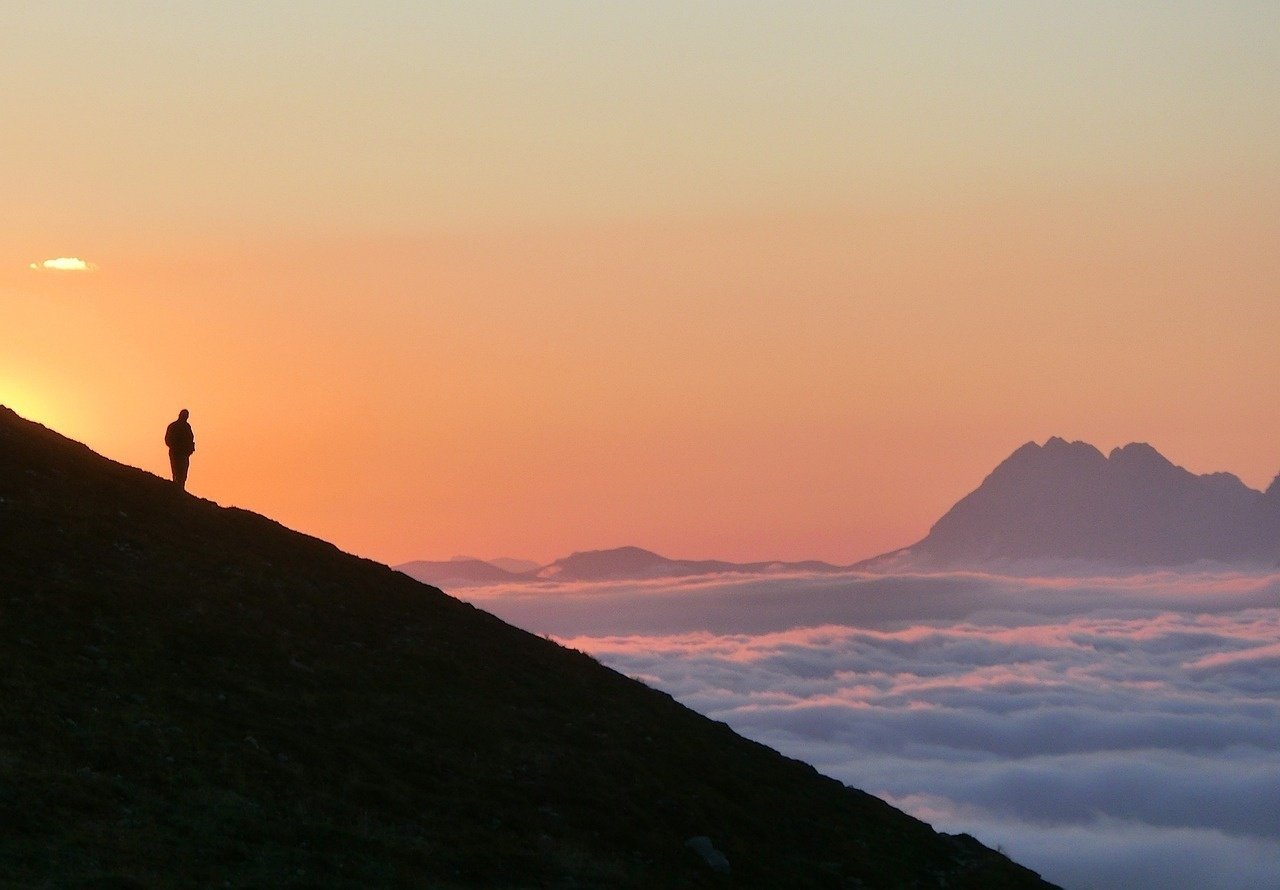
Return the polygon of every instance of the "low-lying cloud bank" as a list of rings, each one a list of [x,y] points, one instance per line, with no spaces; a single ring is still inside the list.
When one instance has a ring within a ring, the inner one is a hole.
[[[987,575],[721,577],[625,584],[471,589],[465,598],[520,626],[558,639],[675,696],[688,705],[837,778],[882,796],[947,831],[967,831],[1067,887],[1272,888],[1280,860],[1280,575],[1161,573],[1121,578],[1015,578]]]

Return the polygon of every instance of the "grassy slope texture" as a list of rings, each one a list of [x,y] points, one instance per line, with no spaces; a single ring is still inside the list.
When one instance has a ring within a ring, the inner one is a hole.
[[[6,886],[210,887],[1029,887],[1046,886],[1032,873],[965,836],[951,837],[692,712],[667,696],[384,567],[253,514],[198,499],[0,408],[0,883]],[[712,870],[684,841],[706,834],[731,862],[729,875]]]

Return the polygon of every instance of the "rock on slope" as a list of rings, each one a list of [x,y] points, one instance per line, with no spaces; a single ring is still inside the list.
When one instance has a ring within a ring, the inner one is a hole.
[[[0,407],[0,641],[4,654],[0,763],[0,883],[7,886],[506,887],[1039,887],[1036,875],[965,836],[952,837],[757,744],[576,652],[523,632],[408,577],[252,514],[190,497],[150,474],[119,465]],[[718,873],[685,844],[706,835],[730,863],[730,874]]]

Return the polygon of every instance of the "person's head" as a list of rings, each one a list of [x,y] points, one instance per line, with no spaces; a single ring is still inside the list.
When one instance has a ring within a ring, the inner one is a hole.
[[[189,411],[185,408],[180,410],[178,418],[181,421],[186,421],[189,416]]]

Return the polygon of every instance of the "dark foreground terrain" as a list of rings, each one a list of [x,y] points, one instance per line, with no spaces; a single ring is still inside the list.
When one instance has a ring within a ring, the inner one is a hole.
[[[579,654],[519,630],[398,573],[255,515],[184,495],[151,474],[119,465],[0,407],[0,826],[0,884],[7,886],[207,887],[1044,887],[1036,875],[965,836],[950,836],[772,751]],[[730,860],[730,874],[715,871],[685,844],[703,834]]]

